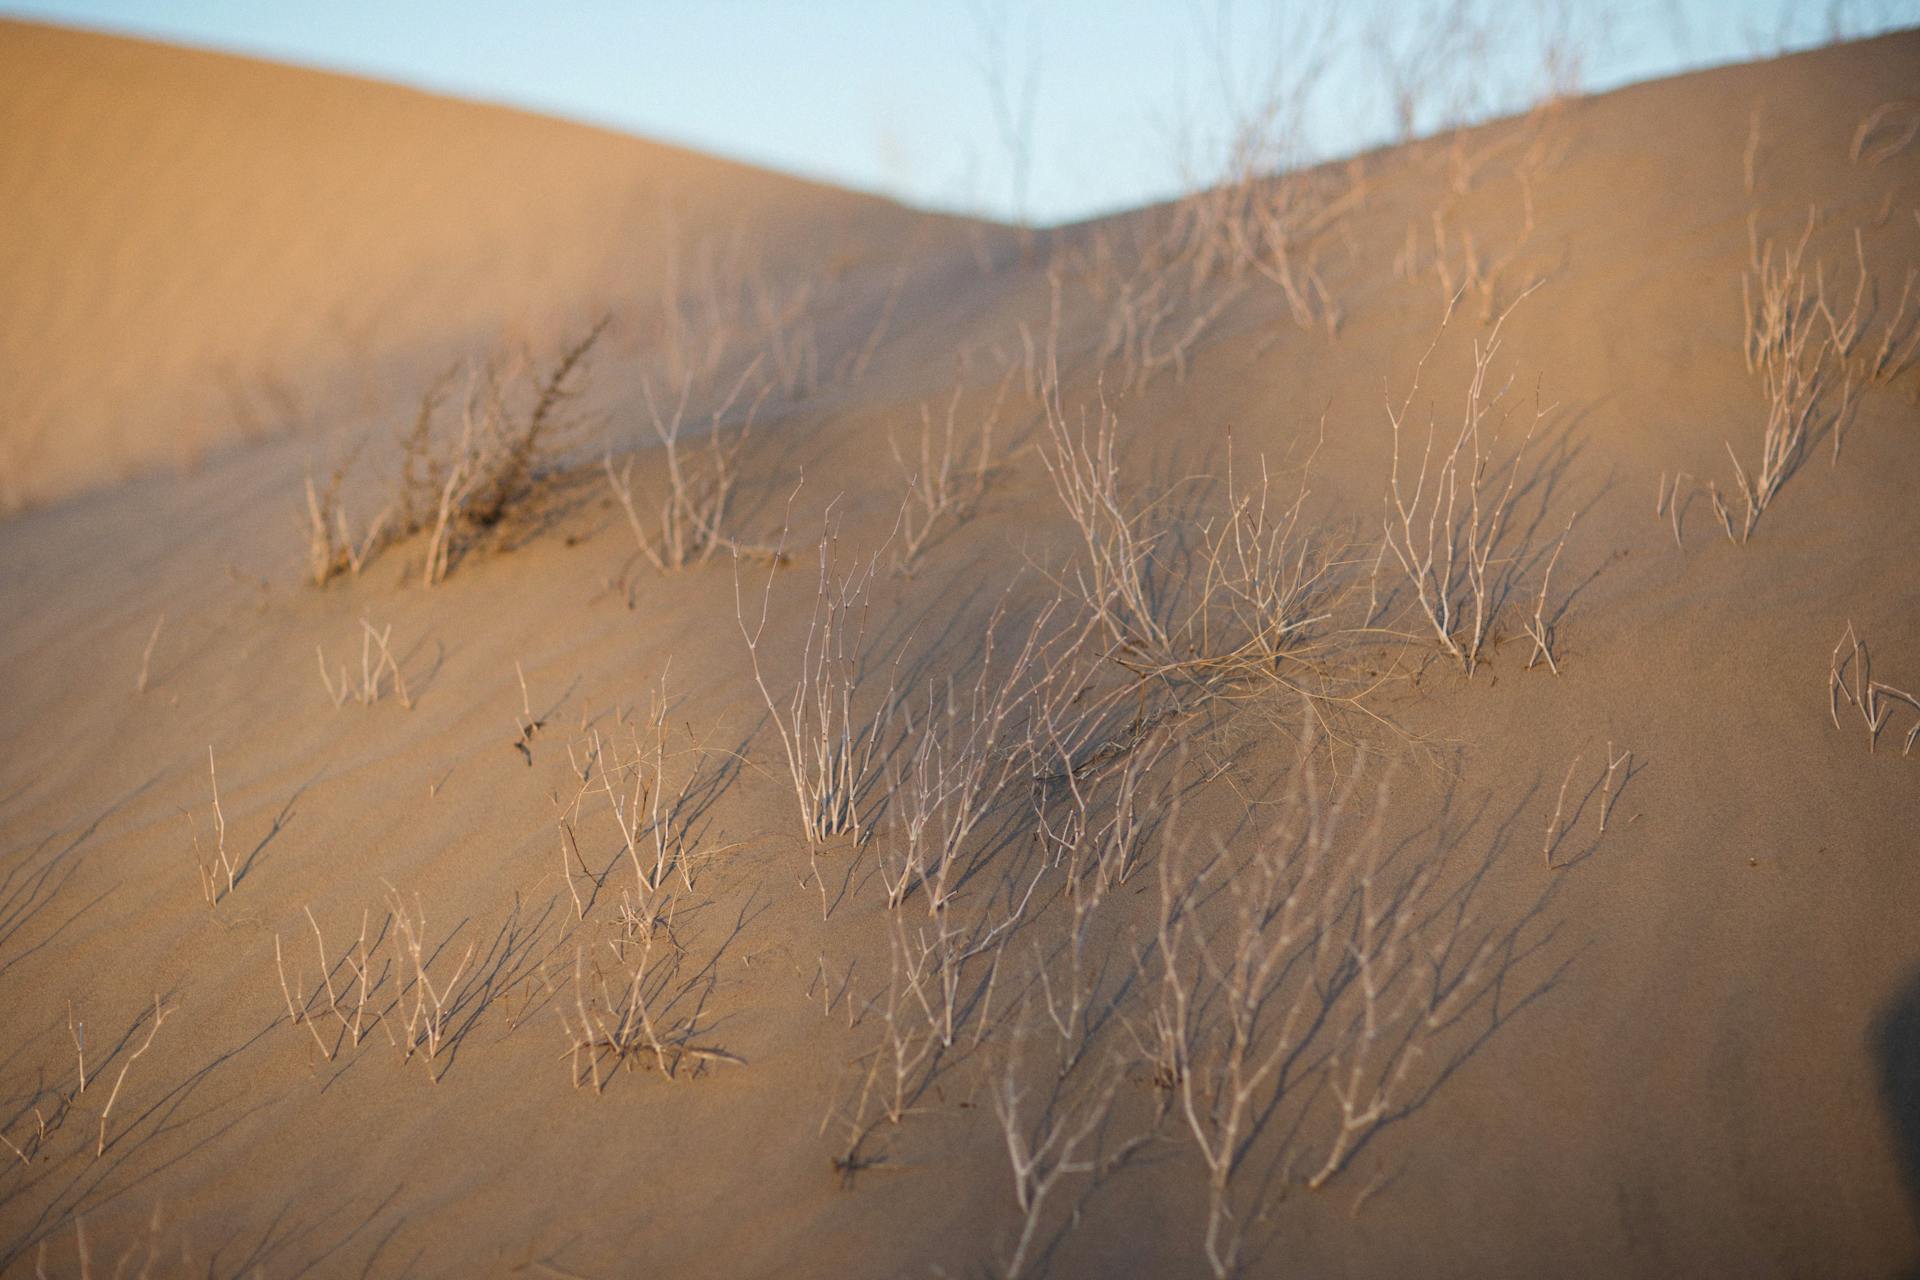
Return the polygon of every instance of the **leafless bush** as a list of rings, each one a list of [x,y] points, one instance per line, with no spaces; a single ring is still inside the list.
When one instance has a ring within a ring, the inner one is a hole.
[[[339,1045],[324,1038],[316,1022],[318,999],[324,994],[327,1014],[356,1048],[366,1033],[382,1020],[378,1005],[370,1014],[368,1000],[384,975],[374,972],[368,942],[369,915],[363,912],[358,938],[336,962],[329,953],[318,922],[309,908],[304,911],[313,934],[320,975],[318,987],[309,994],[304,985],[304,968],[297,968],[294,980],[289,984],[280,937],[275,935],[276,966],[291,1025],[306,1025],[324,1059],[332,1061]],[[337,985],[334,976],[344,968],[346,977]],[[385,923],[374,945],[375,950],[386,933]]]
[[[185,1233],[181,1233],[175,1250],[162,1242],[165,1225],[162,1202],[158,1200],[138,1231],[123,1237],[112,1257],[111,1269],[96,1270],[95,1245],[88,1231],[85,1215],[78,1210],[76,1201],[70,1215],[77,1280],[93,1280],[102,1275],[118,1280],[152,1280],[153,1276],[177,1274],[171,1270],[155,1271],[170,1254],[180,1265],[182,1274],[213,1267],[199,1268],[192,1259]],[[39,1240],[33,1274],[37,1280],[44,1280],[57,1273],[50,1269],[49,1243],[53,1228],[64,1223],[48,1225],[48,1233]]]
[[[1402,4],[1380,4],[1371,11],[1364,38],[1367,52],[1379,69],[1378,77],[1388,101],[1398,142],[1411,142],[1421,131],[1460,123],[1467,113],[1479,106],[1493,16],[1474,0],[1427,0],[1411,12]]]
[[[388,887],[388,907],[393,920],[403,979],[400,995],[398,1046],[404,1063],[418,1052],[432,1082],[438,1084],[443,1070],[435,1064],[448,1037],[449,1014],[462,979],[474,957],[475,943],[469,942],[449,975],[442,964],[438,978],[433,972],[442,949],[428,945],[426,918],[417,894],[411,908],[398,890]]]
[[[583,822],[583,802],[592,796],[602,796],[619,834],[619,856],[625,856],[635,875],[632,900],[636,911],[648,913],[676,871],[685,889],[692,891],[698,815],[725,777],[706,768],[706,754],[695,741],[677,749],[672,748],[671,704],[663,674],[643,725],[629,726],[624,747],[618,732],[603,737],[596,728],[578,758],[571,744],[567,749],[581,783],[562,821],[562,868],[568,865],[567,849],[571,845],[573,862],[581,860],[573,830]],[[584,870],[598,888],[605,879]],[[691,754],[692,766],[681,766],[680,759]]]
[[[409,489],[403,508],[413,518],[405,532],[430,529],[423,580],[429,587],[443,580],[464,553],[511,519],[527,516],[563,440],[579,420],[566,407],[579,396],[588,358],[609,323],[604,318],[561,353],[545,376],[533,375],[526,367],[504,370],[491,364],[472,375],[463,405],[461,436],[449,453],[429,457],[422,480],[424,492]],[[515,383],[526,381],[528,404],[518,408]],[[423,520],[413,514],[424,510],[432,513]]]
[[[1881,341],[1870,358],[1864,359],[1864,378],[1870,383],[1883,384],[1892,382],[1913,366],[1916,354],[1920,354],[1920,311],[1916,311],[1910,319],[1908,308],[1914,296],[1916,282],[1920,280],[1920,267],[1910,267],[1904,279],[1899,299],[1885,322]]]
[[[1042,460],[1086,554],[1074,567],[1073,586],[1106,639],[1110,658],[1137,676],[1214,686],[1249,679],[1288,683],[1288,663],[1308,660],[1305,643],[1313,627],[1327,620],[1331,562],[1306,534],[1301,522],[1306,487],[1284,507],[1275,501],[1264,460],[1258,488],[1241,492],[1229,457],[1225,513],[1201,524],[1198,551],[1187,557],[1176,552],[1177,523],[1158,505],[1139,506],[1127,498],[1118,463],[1118,418],[1103,400],[1094,432],[1070,426],[1056,396],[1050,399]]]
[[[110,1116],[133,1063],[149,1049],[161,1026],[173,1010],[155,994],[153,1018],[147,1025],[147,1032],[137,1048],[133,1049],[123,1062],[99,1116],[98,1138],[95,1151],[96,1157],[104,1155],[108,1142]]]
[[[586,947],[576,949],[572,986],[573,1010],[561,1009],[573,1087],[589,1082],[597,1095],[605,1089],[606,1074],[647,1061],[665,1077],[673,1080],[688,1063],[696,1071],[710,1064],[741,1065],[743,1060],[719,1047],[694,1042],[704,1033],[703,1006],[696,993],[705,990],[698,974],[691,983],[682,976],[678,947],[664,947],[665,956],[656,958],[657,933],[649,927],[629,945],[611,947],[607,969],[597,948],[590,963]]]
[[[1682,484],[1690,481],[1690,474],[1682,470],[1675,473],[1670,487],[1664,469],[1658,482],[1655,512],[1656,519],[1666,516],[1669,520],[1676,548],[1684,548],[1681,530]]]
[[[1009,39],[1010,13],[1005,3],[990,5],[983,0],[969,6],[976,46],[973,63],[985,87],[998,140],[1008,159],[1013,221],[1024,230],[1029,226],[1027,195],[1033,156],[1033,123],[1040,70],[1036,31],[1030,28],[1025,39]],[[1024,57],[1015,56],[1017,44]]]
[[[1357,1147],[1392,1116],[1428,1046],[1483,987],[1488,945],[1459,947],[1456,926],[1441,937],[1422,926],[1435,878],[1434,864],[1395,865],[1378,828],[1388,792],[1385,779],[1376,784],[1371,824],[1356,837],[1345,830],[1362,795],[1360,767],[1329,788],[1316,778],[1311,740],[1303,735],[1294,784],[1271,829],[1239,850],[1170,838],[1159,861],[1160,906],[1157,933],[1142,965],[1153,999],[1142,1044],[1207,1170],[1209,1193],[1204,1252],[1216,1275],[1230,1275],[1241,1265],[1245,1217],[1234,1209],[1236,1178],[1261,1132],[1292,1133],[1280,1172],[1284,1178],[1302,1156],[1317,1188],[1339,1173]],[[1332,1137],[1310,1152],[1304,1119],[1281,1119],[1279,1109],[1311,1110],[1327,1099],[1336,1105]]]
[[[1185,381],[1189,354],[1203,334],[1245,290],[1239,281],[1215,292],[1212,298],[1191,296],[1169,270],[1144,268],[1120,283],[1107,316],[1106,330],[1097,357],[1101,364],[1115,366],[1120,388],[1140,393],[1162,372],[1171,369],[1177,382]]]
[[[380,1027],[406,1063],[418,1056],[436,1085],[445,1073],[443,1054],[453,1040],[456,1011],[472,1006],[483,1007],[493,994],[489,981],[474,970],[478,944],[469,942],[455,961],[444,958],[451,939],[436,944],[429,939],[425,914],[417,894],[411,904],[399,890],[387,885],[385,918],[369,940],[369,915],[363,912],[358,937],[337,959],[330,952],[311,909],[305,911],[317,955],[319,978],[309,991],[303,965],[295,965],[291,979],[281,936],[273,937],[276,969],[290,1025],[306,1027],[323,1059],[332,1062],[344,1042],[357,1047],[374,1026]],[[321,1031],[322,1020],[337,1028],[331,1040]],[[383,947],[389,955],[375,966]]]
[[[1431,416],[1417,467],[1407,458],[1406,429],[1420,381],[1440,335],[1421,358],[1407,395],[1397,407],[1389,400],[1387,410],[1392,431],[1393,455],[1384,501],[1383,543],[1413,588],[1418,607],[1442,647],[1470,677],[1481,659],[1514,566],[1511,552],[1502,555],[1502,540],[1515,507],[1520,465],[1526,446],[1547,410],[1536,408],[1521,442],[1506,465],[1503,483],[1494,460],[1493,418],[1512,383],[1490,388],[1487,378],[1500,347],[1503,323],[1527,294],[1522,294],[1496,321],[1487,337],[1473,341],[1473,373],[1467,387],[1459,428],[1448,444]]]
[[[958,415],[964,388],[957,384],[944,411],[944,429],[936,429],[931,409],[923,403],[918,447],[911,458],[902,453],[898,437],[889,441],[908,488],[901,518],[901,544],[896,561],[899,572],[911,574],[928,545],[951,526],[966,521],[985,492],[992,464],[994,433],[1014,371],[1010,366],[997,388],[993,400],[970,433],[974,438],[970,451],[956,438]],[[970,468],[962,452],[973,453]]]
[[[1615,786],[1616,772],[1625,766],[1627,772],[1621,783],[1622,788],[1635,771],[1632,764],[1633,752],[1628,748],[1616,754],[1610,740],[1607,744],[1608,769],[1604,779],[1598,819],[1600,834],[1605,833],[1613,806],[1619,794]]]
[[[1850,621],[1833,651],[1830,661],[1829,688],[1830,714],[1836,729],[1840,728],[1840,705],[1843,700],[1860,713],[1868,731],[1870,752],[1876,746],[1878,738],[1897,705],[1903,704],[1920,714],[1920,697],[1873,678],[1870,653]],[[1902,755],[1910,754],[1920,736],[1920,719],[1916,721],[1904,740]]]
[[[1329,339],[1337,336],[1344,311],[1327,284],[1318,266],[1318,241],[1352,211],[1364,205],[1368,190],[1362,167],[1355,161],[1348,169],[1348,186],[1337,194],[1331,194],[1321,174],[1286,174],[1260,186],[1246,206],[1246,215],[1230,223],[1241,254],[1263,276],[1279,287],[1297,326],[1304,330],[1323,329]]]
[[[681,442],[693,382],[683,381],[673,412],[663,415],[649,379],[642,383],[651,427],[661,447],[666,474],[665,492],[657,501],[643,503],[650,509],[644,518],[635,497],[632,457],[618,473],[610,450],[602,460],[609,486],[625,513],[638,548],[655,570],[668,571],[706,561],[717,548],[737,546],[722,530],[737,477],[738,459],[749,439],[754,416],[770,388],[763,386],[736,431],[723,431],[724,420],[760,366],[756,358],[712,410],[705,450],[683,456]],[[648,528],[657,525],[657,535]]]
[[[309,577],[319,586],[342,574],[356,574],[384,547],[417,534],[428,534],[423,581],[429,586],[441,581],[465,552],[519,520],[530,518],[579,419],[567,406],[579,396],[589,358],[609,322],[604,318],[561,353],[543,377],[523,361],[504,361],[496,357],[469,371],[457,440],[439,441],[436,426],[454,376],[437,377],[422,395],[413,423],[400,439],[400,464],[395,495],[357,536],[353,533],[340,490],[359,452],[356,445],[320,487],[309,477],[306,487]]]
[[[1461,228],[1458,234],[1459,268],[1454,268],[1451,241],[1443,212],[1437,208],[1433,213],[1434,268],[1442,296],[1452,305],[1453,300],[1464,294],[1471,294],[1479,300],[1478,319],[1484,325],[1494,320],[1502,281],[1529,243],[1533,228],[1533,214],[1530,188],[1523,185],[1523,222],[1518,234],[1498,253],[1483,252],[1470,228]]]
[[[971,1045],[977,1049],[992,1028],[991,1009],[1009,935],[1026,917],[1046,868],[1040,867],[1030,876],[1011,877],[1000,887],[978,898],[976,908],[963,912],[951,903],[942,906],[923,924],[913,924],[909,912],[888,912],[889,980],[865,1006],[881,1024],[877,1045],[855,1060],[863,1067],[849,1103],[837,1111],[848,1132],[847,1146],[834,1163],[848,1178],[870,1164],[862,1149],[881,1124],[901,1125],[933,1083],[947,1053],[960,1045],[967,1021],[973,1025]],[[830,1111],[822,1128],[835,1117]]]
[[[889,983],[875,998],[883,1028],[851,1104],[844,1112],[851,1139],[840,1165],[850,1172],[860,1166],[862,1145],[878,1124],[900,1124],[947,1054],[960,1044],[970,1023],[975,1047],[991,1030],[990,1010],[1010,937],[1028,920],[1045,878],[1059,875],[1057,852],[1009,837],[1030,779],[1035,803],[1043,812],[1045,784],[1036,778],[1048,740],[1069,753],[1112,700],[1086,689],[1081,628],[1057,626],[1057,606],[1044,607],[1012,635],[1015,645],[1002,660],[1005,601],[985,628],[985,652],[968,681],[945,680],[930,688],[924,719],[904,707],[903,764],[890,772],[889,830],[880,837],[879,873],[891,909],[919,890],[928,904],[924,924],[911,924],[907,912],[894,911],[889,922]],[[1093,780],[1075,779],[1085,797],[1096,789]],[[1072,991],[1087,990],[1076,972]],[[988,872],[991,857],[1006,863]],[[998,884],[982,888],[989,873]],[[1076,861],[1069,877],[1085,869]]]
[[[897,1126],[904,1120],[940,1047],[932,1011],[934,999],[928,990],[931,949],[916,945],[904,914],[889,916],[889,981],[880,998],[884,1001],[880,1009],[881,1041],[866,1057],[867,1067],[846,1118],[851,1138],[839,1164],[845,1174],[860,1168],[862,1144],[881,1120]]]
[[[529,499],[557,440],[574,422],[564,407],[579,395],[579,375],[584,376],[585,363],[610,320],[604,317],[577,341],[562,352],[546,376],[533,381],[532,405],[521,414],[515,415],[495,392],[487,419],[494,433],[474,466],[474,484],[464,515],[469,523],[484,529],[495,526]]]
[[[1828,297],[1825,263],[1815,262],[1813,313],[1825,322],[1826,340],[1836,361],[1843,366],[1842,407],[1833,420],[1834,458],[1838,458],[1848,402],[1855,382],[1877,385],[1893,382],[1907,370],[1920,348],[1920,316],[1908,315],[1916,280],[1920,278],[1920,267],[1909,267],[1897,303],[1882,317],[1878,317],[1878,285],[1868,266],[1862,230],[1854,228],[1856,284],[1844,314]],[[1867,351],[1876,319],[1881,330],[1880,341]],[[1751,335],[1755,323],[1750,313],[1748,324]]]
[[[1851,328],[1855,321],[1838,322],[1828,310],[1828,335],[1816,342],[1816,320],[1825,300],[1809,293],[1813,280],[1802,264],[1815,223],[1811,210],[1805,229],[1795,246],[1777,253],[1773,240],[1759,241],[1756,223],[1751,221],[1749,267],[1743,278],[1744,329],[1743,352],[1748,370],[1759,380],[1766,407],[1759,460],[1749,471],[1729,441],[1726,448],[1733,465],[1735,489],[1744,509],[1737,515],[1715,484],[1709,492],[1729,540],[1746,544],[1765,509],[1801,463],[1816,427],[1819,404],[1838,366],[1837,329]],[[1843,419],[1837,414],[1833,423],[1837,447]],[[1844,393],[1850,400],[1853,376],[1847,374]]]
[[[1147,825],[1144,791],[1149,777],[1175,749],[1181,727],[1174,716],[1145,717],[1135,713],[1117,736],[1098,739],[1105,718],[1097,706],[1052,696],[1039,701],[1035,714],[1035,832],[1052,865],[1066,867],[1068,895],[1075,898],[1075,918],[1082,913],[1077,898],[1081,881],[1090,876],[1104,892],[1126,884],[1137,869]]]
[[[1024,1035],[1013,1036],[1007,1060],[993,1088],[993,1104],[1005,1144],[1017,1207],[1021,1213],[1021,1230],[1004,1271],[1009,1280],[1015,1280],[1027,1267],[1049,1197],[1064,1178],[1094,1172],[1100,1165],[1098,1146],[1123,1075],[1116,1067],[1095,1073],[1091,1083],[1052,1075],[1033,1106],[1034,1087],[1022,1079],[1020,1049]]]
[[[1342,14],[1334,9],[1272,11],[1270,29],[1263,34],[1235,30],[1235,13],[1226,6],[1203,18],[1203,35],[1219,73],[1217,82],[1227,126],[1220,151],[1186,174],[1194,192],[1177,204],[1164,249],[1166,257],[1186,267],[1195,285],[1222,273],[1233,279],[1252,265],[1260,250],[1258,205],[1268,200],[1283,208],[1296,208],[1319,200],[1311,187],[1317,175],[1301,167],[1308,158],[1307,135],[1316,98],[1337,58]]]
[[[836,564],[837,532],[831,525],[820,542],[818,586],[791,695],[776,696],[768,682],[767,659],[761,648],[771,610],[773,571],[769,575],[758,623],[749,631],[736,563],[736,618],[747,647],[755,679],[778,733],[806,839],[816,846],[843,835],[861,839],[867,828],[866,802],[875,783],[883,745],[898,708],[896,693],[897,658],[876,703],[863,707],[860,689],[872,662],[868,631],[870,596],[880,551],[843,573]]]
[[[1036,945],[1035,970],[1042,1010],[1058,1038],[1059,1074],[1063,1077],[1076,1069],[1093,1046],[1102,1009],[1112,1011],[1113,982],[1124,981],[1096,951],[1100,923],[1110,902],[1137,870],[1153,831],[1177,829],[1178,791],[1169,796],[1152,789],[1150,781],[1173,750],[1177,735],[1172,725],[1149,728],[1127,751],[1095,768],[1073,768],[1072,749],[1055,730],[1051,713],[1045,736],[1064,766],[1048,782],[1035,788],[1036,825],[1046,862],[1062,872],[1067,918],[1054,932],[1065,937]]]
[[[357,936],[339,953],[330,949],[312,909],[304,909],[318,974],[310,983],[298,940],[290,950],[277,931],[274,936],[274,963],[290,1026],[305,1027],[322,1060],[331,1062],[347,1047],[358,1048],[377,1027],[405,1063],[420,1059],[431,1082],[438,1084],[450,1067],[456,1045],[501,998],[526,977],[525,967],[543,931],[537,922],[527,928],[516,904],[488,946],[457,942],[464,925],[441,938],[430,936],[422,901],[385,884],[384,910],[378,915],[362,910]]]
[[[1190,192],[1173,206],[1161,236],[1144,257],[1143,279],[1177,281],[1185,309],[1208,324],[1235,299],[1251,274],[1277,285],[1290,315],[1299,328],[1337,335],[1344,309],[1322,270],[1324,244],[1369,197],[1365,163],[1357,160],[1344,166],[1312,165],[1308,136],[1319,95],[1339,57],[1344,10],[1274,8],[1265,44],[1253,32],[1236,32],[1231,7],[1223,6],[1206,23],[1227,125],[1221,150],[1185,170]],[[1182,372],[1195,330],[1182,336],[1177,367]],[[1210,296],[1205,286],[1217,280],[1227,285]]]
[[[1074,638],[1055,632],[1056,606],[1042,608],[1009,656],[1000,656],[1006,619],[1004,599],[982,631],[982,653],[970,682],[948,679],[930,684],[916,716],[915,698],[903,701],[904,742],[889,775],[887,809],[894,819],[877,860],[889,907],[896,907],[917,888],[925,893],[929,913],[937,918],[945,908],[965,867],[965,853],[980,826],[1014,786],[1029,781],[1031,761],[1021,737],[1030,730],[1036,698],[1060,670],[1052,661]]]

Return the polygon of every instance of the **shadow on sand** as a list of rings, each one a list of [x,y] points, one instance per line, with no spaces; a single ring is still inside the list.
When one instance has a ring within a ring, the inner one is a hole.
[[[1916,1222],[1920,1227],[1920,969],[1914,970],[1876,1018],[1869,1035],[1869,1047],[1875,1064],[1882,1101],[1887,1111],[1896,1158]],[[1920,1280],[1920,1259],[1902,1273],[1905,1280]]]

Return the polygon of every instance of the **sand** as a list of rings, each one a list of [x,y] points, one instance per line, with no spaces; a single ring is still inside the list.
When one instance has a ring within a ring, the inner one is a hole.
[[[877,705],[891,671],[924,728],[929,681],[977,674],[997,601],[1011,634],[1085,561],[1048,474],[1042,358],[1057,281],[1060,413],[1115,413],[1123,484],[1193,538],[1265,456],[1286,502],[1311,452],[1305,515],[1377,636],[1341,650],[1370,692],[1313,757],[1323,790],[1360,776],[1337,847],[1384,850],[1383,886],[1428,868],[1406,983],[1432,958],[1462,989],[1398,1081],[1385,1122],[1317,1189],[1305,1185],[1335,1141],[1353,987],[1300,1061],[1229,1185],[1247,1275],[1908,1275],[1920,1256],[1920,755],[1900,752],[1915,712],[1897,703],[1874,746],[1856,709],[1830,719],[1830,653],[1851,622],[1886,685],[1920,693],[1920,366],[1855,386],[1839,451],[1823,428],[1742,546],[1721,532],[1705,487],[1757,455],[1766,404],[1741,352],[1749,228],[1789,249],[1816,208],[1804,261],[1843,305],[1866,256],[1868,356],[1920,256],[1920,146],[1852,155],[1862,119],[1920,83],[1920,37],[1908,33],[1635,87],[1329,167],[1325,190],[1361,185],[1307,252],[1340,316],[1302,327],[1269,274],[1168,267],[1145,376],[1125,335],[1125,264],[1176,210],[1030,234],[933,215],[578,126],[332,76],[99,36],[0,24],[0,297],[5,520],[0,529],[0,1136],[0,1272],[75,1275],[155,1251],[154,1275],[1000,1275],[1024,1222],[994,1097],[1013,1059],[1030,1122],[1059,1075],[1037,975],[1066,981],[1067,877],[1036,854],[1031,781],[1019,777],[967,849],[955,916],[986,921],[1037,886],[1005,943],[969,961],[960,1034],[917,1075],[908,1113],[852,1142],[845,1116],[885,1032],[891,934],[932,927],[924,890],[889,910],[882,874],[903,810],[810,854],[774,723],[800,671],[825,521],[842,570],[875,556],[861,706]],[[1177,1095],[1154,1075],[1155,928],[1162,881],[1216,847],[1238,858],[1272,835],[1301,779],[1295,697],[1262,683],[1154,705],[1173,741],[1147,777],[1140,867],[1097,908],[1100,1023],[1058,1095],[1067,1111],[1109,1088],[1105,1120],[1043,1206],[1026,1272],[1205,1276],[1208,1176]],[[536,364],[611,312],[541,514],[422,585],[426,537],[403,539],[320,588],[307,575],[303,486],[367,442],[341,487],[356,529],[387,499],[412,404],[447,365],[525,346]],[[781,323],[741,315],[723,364],[766,381],[740,461],[730,534],[793,552],[771,580],[760,695],[746,644],[770,569],[724,552],[674,573],[648,567],[597,469],[603,446],[634,454],[643,487],[663,481],[642,385],[662,385],[660,293],[703,261],[747,264]],[[1396,405],[1431,344],[1408,430],[1458,422],[1474,349],[1507,307],[1490,386],[1507,385],[1498,466],[1542,408],[1497,558],[1516,583],[1471,678],[1445,658],[1388,559],[1369,611]],[[710,1056],[582,1084],[568,1051],[577,956],[612,967],[634,873],[605,793],[578,800],[587,752],[645,749],[664,678],[669,791],[696,777],[687,859],[652,958]],[[289,1019],[274,944],[308,1008],[320,989],[309,910],[336,962],[370,913],[378,967],[401,964],[387,886],[420,915],[438,982],[473,948],[440,1051],[401,1060],[395,967],[359,1046],[320,1004],[310,1028]],[[999,402],[992,471],[972,507],[897,573],[906,455],[959,387],[962,438]],[[358,680],[363,619],[390,632],[409,695],[333,706],[314,657]],[[208,749],[238,883],[208,904],[194,860],[216,847]],[[1524,636],[1547,557],[1572,521],[1548,587],[1556,675]],[[1124,669],[1093,661],[1100,696],[1135,697]],[[1684,472],[1680,541],[1655,501]],[[68,1012],[86,1028],[88,1087],[79,1085]]]

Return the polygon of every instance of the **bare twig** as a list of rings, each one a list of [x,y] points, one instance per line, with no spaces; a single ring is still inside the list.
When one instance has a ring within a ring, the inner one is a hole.
[[[1632,753],[1630,749],[1622,750],[1617,756],[1614,751],[1610,740],[1607,744],[1608,767],[1603,786],[1603,792],[1599,812],[1599,832],[1605,833],[1611,809],[1617,797],[1614,786],[1616,771],[1625,765],[1630,778]]]
[[[1550,870],[1553,866],[1553,853],[1563,834],[1561,822],[1567,792],[1573,775],[1578,766],[1581,757],[1576,755],[1570,765],[1559,792],[1554,812],[1547,825],[1543,848],[1543,857],[1545,864]]]
[[[173,1010],[171,1006],[164,1006],[156,993],[154,1000],[154,1016],[148,1027],[147,1035],[138,1048],[132,1051],[122,1065],[99,1119],[99,1133],[96,1148],[96,1157],[104,1155],[107,1139],[109,1119],[127,1075],[135,1061],[146,1052],[151,1045],[160,1027]]]
[[[1571,519],[1566,531],[1556,546],[1543,575],[1532,619],[1525,626],[1526,633],[1534,642],[1535,647],[1526,665],[1530,671],[1538,660],[1544,656],[1553,675],[1558,675],[1557,661],[1552,650],[1553,632],[1551,624],[1545,617],[1545,606],[1552,574],[1571,528]]]
[[[164,610],[159,616],[142,651],[140,666],[136,682],[136,693],[143,695],[147,691],[150,664],[151,658],[167,617]]]

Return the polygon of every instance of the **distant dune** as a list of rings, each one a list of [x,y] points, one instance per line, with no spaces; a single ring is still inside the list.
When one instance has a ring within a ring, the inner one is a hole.
[[[156,465],[187,465],[209,448],[351,413],[395,381],[509,334],[540,333],[657,289],[670,236],[747,227],[793,256],[791,266],[885,254],[930,220],[882,202],[595,129],[343,77],[122,39],[0,20],[0,198],[9,231],[0,245],[0,370],[11,392],[0,426],[0,498],[10,503],[59,497]]]
[[[353,80],[93,35],[0,24],[0,490],[0,1002],[0,1274],[351,1276],[1912,1276],[1920,1258],[1920,32],[1650,83],[1080,226],[1029,232],[931,215],[600,131]]]

